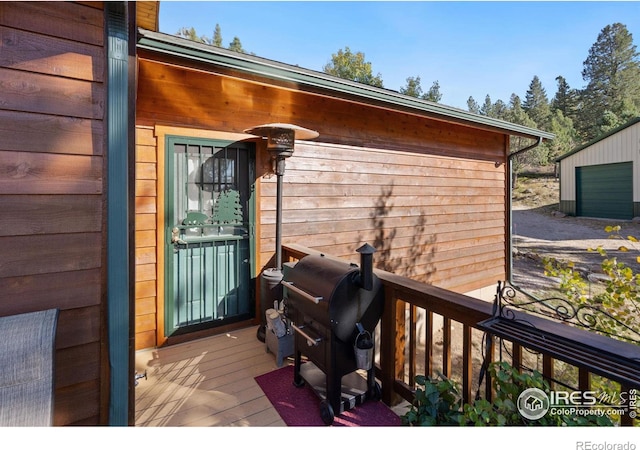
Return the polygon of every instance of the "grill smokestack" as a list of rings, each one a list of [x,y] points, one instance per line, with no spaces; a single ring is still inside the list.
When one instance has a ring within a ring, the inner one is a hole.
[[[373,289],[373,255],[376,251],[374,247],[366,243],[356,250],[360,255],[361,262],[360,263],[360,284],[363,289],[370,291]]]

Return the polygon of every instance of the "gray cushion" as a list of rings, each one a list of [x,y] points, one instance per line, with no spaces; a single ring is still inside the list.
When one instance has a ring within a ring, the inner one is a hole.
[[[0,426],[51,426],[53,421],[53,405],[55,337],[58,313],[57,309],[0,317]]]

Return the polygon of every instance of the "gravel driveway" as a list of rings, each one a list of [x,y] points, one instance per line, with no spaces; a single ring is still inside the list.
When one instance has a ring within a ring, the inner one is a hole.
[[[533,292],[558,285],[556,281],[544,276],[541,260],[544,257],[553,257],[560,260],[575,261],[578,267],[593,273],[601,272],[600,265],[603,258],[596,252],[588,252],[587,249],[602,246],[611,258],[615,256],[640,272],[640,267],[635,258],[640,255],[640,245],[609,238],[609,234],[605,232],[605,227],[611,225],[621,225],[621,236],[631,235],[640,239],[640,224],[627,221],[619,221],[608,219],[591,219],[568,216],[563,217],[550,214],[548,210],[526,209],[515,209],[512,214],[513,222],[513,280],[515,284]],[[623,244],[630,248],[630,252],[621,252],[616,249]]]

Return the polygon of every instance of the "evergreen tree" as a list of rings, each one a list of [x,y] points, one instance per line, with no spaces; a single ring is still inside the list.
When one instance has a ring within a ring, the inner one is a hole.
[[[203,36],[198,36],[197,32],[196,31],[193,27],[189,28],[183,27],[176,33],[176,35],[196,42],[207,43],[207,38]]]
[[[434,81],[428,92],[422,96],[424,99],[432,102],[437,103],[442,99],[442,95],[440,91],[440,86],[438,80]]]
[[[514,93],[510,96],[509,109],[510,112],[509,116],[509,120],[516,124],[536,126],[533,122],[529,117],[522,104],[520,97]]]
[[[210,38],[206,36],[199,36],[197,32],[193,27],[189,28],[184,27],[179,30],[176,35],[190,40],[218,47],[222,47],[223,40],[222,39],[221,27],[216,23],[213,36]],[[229,50],[241,53],[247,53],[243,47],[240,39],[236,36],[228,47]]]
[[[216,24],[213,37],[212,44],[213,45],[217,47],[222,47],[222,42],[223,42],[222,38],[221,27],[217,24]]]
[[[401,87],[399,91],[402,94],[410,96],[417,98],[422,98],[423,92],[421,85],[421,81],[420,76],[414,77],[408,77],[406,80],[407,83],[405,87]]]
[[[514,157],[513,162],[514,178],[522,171],[524,167],[546,165],[548,157],[548,150],[543,145],[536,148],[520,154]],[[536,128],[536,124],[528,115],[518,95],[512,94],[509,101],[508,113],[505,119],[510,122],[532,128]],[[530,139],[517,136],[512,136],[510,143],[510,150],[512,153],[533,143]]]
[[[509,110],[507,105],[503,101],[499,99],[493,105],[491,109],[491,113],[493,118],[504,120],[508,120]]]
[[[400,87],[400,93],[414,97],[419,98],[437,103],[441,100],[442,96],[439,89],[440,87],[438,81],[434,81],[431,87],[427,93],[423,93],[421,85],[421,80],[419,76],[415,77],[408,77],[406,80],[408,84],[404,87]]]
[[[240,39],[236,36],[229,45],[228,48],[229,50],[241,53],[247,53],[243,48]]]
[[[581,96],[582,105],[579,123],[581,136],[585,140],[593,139],[606,130],[624,123],[640,113],[640,68],[639,55],[633,42],[632,35],[622,23],[615,23],[602,29],[596,41],[590,49],[588,56],[583,65],[582,77],[588,83]]]
[[[565,78],[561,76],[556,76],[557,86],[557,90],[555,95],[551,102],[550,106],[552,113],[559,111],[562,113],[565,118],[575,119],[577,112],[579,98],[579,92],[575,89],[571,88]]]
[[[476,100],[471,96],[467,99],[467,103],[468,111],[475,114],[480,114],[480,107]]]
[[[534,76],[525,95],[525,102],[521,105],[529,117],[536,124],[537,128],[544,129],[548,129],[550,116],[550,110],[549,103],[546,92],[539,79],[538,76]]]
[[[574,128],[572,119],[565,116],[560,109],[557,109],[552,112],[550,123],[550,127],[549,131],[555,135],[555,138],[550,142],[544,144],[548,149],[548,155],[550,162],[554,160],[558,157],[570,151],[578,145],[577,134]]]
[[[345,47],[345,49],[340,49],[337,53],[333,54],[330,62],[323,67],[324,72],[341,78],[350,80],[377,87],[383,87],[383,82],[379,73],[375,77],[372,72],[372,66],[370,62],[365,61],[365,55],[361,52],[352,53],[349,47]]]
[[[497,100],[494,104],[492,101],[490,96],[486,95],[483,105],[479,108],[477,113],[493,118],[505,120],[508,113],[508,106],[501,100]],[[477,108],[477,103],[470,97],[467,103],[470,108]]]
[[[480,114],[486,116],[493,117],[493,104],[491,98],[489,94],[486,94],[484,102],[480,108]]]

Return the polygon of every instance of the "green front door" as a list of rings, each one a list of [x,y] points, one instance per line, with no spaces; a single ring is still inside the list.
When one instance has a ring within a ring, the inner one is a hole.
[[[252,274],[254,230],[254,150],[251,144],[171,136],[167,138],[166,209],[166,282],[165,327],[168,336],[201,330],[252,318],[255,314]]]

